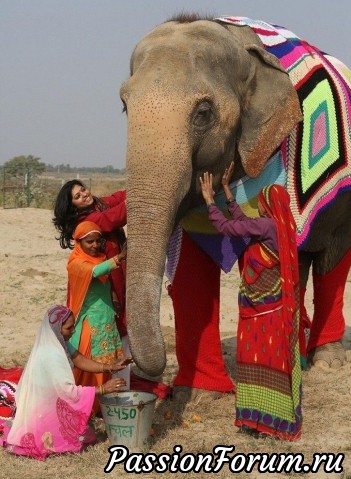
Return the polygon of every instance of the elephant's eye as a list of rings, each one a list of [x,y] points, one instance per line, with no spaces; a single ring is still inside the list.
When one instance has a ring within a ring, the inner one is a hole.
[[[207,101],[200,103],[197,107],[194,118],[193,122],[195,126],[200,127],[205,127],[209,125],[212,121],[214,118],[214,116],[212,108],[211,103]]]

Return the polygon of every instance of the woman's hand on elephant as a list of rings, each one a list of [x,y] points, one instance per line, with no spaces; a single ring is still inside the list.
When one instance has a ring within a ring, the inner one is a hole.
[[[233,173],[234,167],[234,162],[232,161],[229,166],[230,167],[226,168],[222,177],[222,186],[224,187],[229,185],[229,182]]]
[[[205,172],[203,176],[204,177],[200,177],[200,182],[202,194],[205,201],[207,205],[214,203],[214,193],[215,193],[213,189],[213,179],[212,175],[207,172]]]
[[[128,365],[132,363],[133,363],[133,359],[130,357],[126,357],[126,358],[116,361],[109,366],[111,371],[117,371],[122,370]]]

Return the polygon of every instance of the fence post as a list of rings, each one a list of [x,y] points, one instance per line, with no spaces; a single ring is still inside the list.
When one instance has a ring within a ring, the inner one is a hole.
[[[26,180],[25,184],[26,188],[27,206],[28,207],[30,206],[31,198],[30,183],[31,185],[31,174],[29,168],[26,175]]]

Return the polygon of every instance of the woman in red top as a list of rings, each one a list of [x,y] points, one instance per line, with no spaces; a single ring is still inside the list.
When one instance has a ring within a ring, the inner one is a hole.
[[[118,191],[109,196],[99,198],[94,196],[81,181],[74,179],[65,183],[59,192],[54,207],[53,223],[60,234],[58,239],[61,247],[73,249],[73,236],[76,226],[83,221],[91,221],[100,227],[106,241],[104,249],[107,259],[119,255],[126,246],[126,239],[123,228],[126,224],[127,217],[126,210],[126,190]],[[122,340],[124,352],[126,356],[130,355],[126,324],[125,298],[126,286],[126,264],[124,260],[118,269],[110,272],[113,301],[117,318],[117,327]],[[160,397],[167,397],[170,393],[170,388],[164,384],[151,381],[140,377],[136,375],[126,367],[123,376],[127,382],[127,387],[135,390],[150,391],[155,393]]]
[[[62,248],[73,248],[73,234],[74,230],[79,223],[83,221],[91,221],[97,224],[102,230],[105,240],[105,252],[107,259],[111,258],[120,253],[122,249],[126,244],[126,238],[123,228],[126,224],[126,190],[118,191],[109,196],[99,198],[92,195],[86,186],[79,180],[75,179],[69,181],[64,184],[58,194],[54,207],[54,215],[53,222],[60,235],[58,239]],[[117,325],[119,332],[122,337],[127,335],[125,316],[125,290],[126,286],[125,275],[125,262],[123,266],[111,272],[110,276],[113,293],[113,301],[116,309],[117,321]]]

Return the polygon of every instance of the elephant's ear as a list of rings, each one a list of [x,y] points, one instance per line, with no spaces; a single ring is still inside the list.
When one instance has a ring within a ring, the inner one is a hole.
[[[298,97],[289,77],[276,58],[261,47],[256,45],[245,45],[253,63],[253,67],[241,116],[242,128],[241,136],[238,143],[238,148],[243,166],[247,174],[252,177],[258,176],[262,170],[266,162],[274,151],[290,133],[298,122],[303,120]]]

